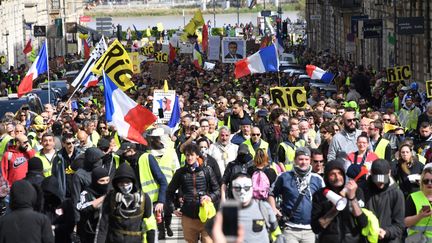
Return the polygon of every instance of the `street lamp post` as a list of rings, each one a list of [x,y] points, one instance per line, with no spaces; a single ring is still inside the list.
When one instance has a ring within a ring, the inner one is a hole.
[[[216,18],[215,15],[216,17],[215,8],[215,4],[216,0],[213,0],[213,15],[214,19],[213,26],[216,27]]]
[[[239,14],[240,2],[241,1],[237,0],[237,25],[239,26],[240,25],[239,22]]]
[[[9,65],[9,51],[8,40],[9,32],[7,29],[6,32],[2,35],[5,36],[6,40],[6,52],[8,63]]]

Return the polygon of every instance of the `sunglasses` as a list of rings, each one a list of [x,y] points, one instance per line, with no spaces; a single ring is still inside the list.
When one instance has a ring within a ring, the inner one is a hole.
[[[427,184],[432,184],[432,179],[423,179],[422,182],[424,184],[429,185]]]
[[[355,122],[357,120],[354,118],[352,119],[346,119],[347,122]]]
[[[65,142],[66,145],[72,145],[74,143],[72,142]]]
[[[383,121],[390,121],[390,119],[383,119]]]
[[[324,163],[324,160],[313,160],[314,163]]]
[[[262,134],[250,134],[253,136],[260,136]]]
[[[252,186],[244,186],[242,187],[238,186],[234,186],[233,189],[237,192],[241,192],[242,189],[246,190],[244,191],[249,191],[250,190]]]
[[[104,126],[102,127],[98,127],[101,129],[106,130],[108,128]]]

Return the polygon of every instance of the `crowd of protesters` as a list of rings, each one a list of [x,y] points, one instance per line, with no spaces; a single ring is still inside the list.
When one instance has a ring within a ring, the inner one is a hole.
[[[221,214],[215,212],[228,198],[240,202],[238,242],[400,242],[418,237],[432,240],[430,203],[432,199],[432,153],[432,106],[416,82],[384,82],[385,72],[351,62],[325,52],[318,53],[301,46],[289,46],[285,51],[295,53],[301,65],[314,64],[335,74],[336,93],[314,87],[309,80],[299,84],[298,76],[283,72],[251,75],[238,80],[234,77],[232,64],[217,63],[213,71],[197,70],[191,62],[191,55],[180,54],[171,65],[166,78],[170,88],[176,90],[181,107],[181,124],[175,132],[163,124],[155,124],[144,133],[148,146],[131,143],[118,136],[116,129],[105,121],[103,94],[99,88],[88,89],[68,102],[61,101],[56,104],[45,104],[42,114],[36,114],[24,106],[16,112],[3,114],[0,126],[0,152],[1,160],[0,195],[1,199],[0,236],[2,242],[153,242],[174,236],[171,225],[173,215],[181,218],[185,242],[224,242]],[[163,82],[152,77],[152,63],[142,62],[140,74],[132,76],[135,87],[126,92],[139,104],[152,110],[154,89],[162,88]],[[303,85],[308,94],[305,108],[287,109],[270,100],[269,91],[270,87]],[[2,75],[1,94],[15,89],[23,69],[12,69]],[[330,198],[331,192],[347,199],[347,206],[339,209]]]

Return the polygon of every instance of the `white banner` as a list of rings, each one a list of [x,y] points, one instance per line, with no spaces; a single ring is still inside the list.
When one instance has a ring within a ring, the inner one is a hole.
[[[208,60],[220,60],[220,48],[221,40],[219,36],[209,36],[208,43]]]
[[[158,118],[159,116],[159,109],[162,109],[164,117],[159,119],[164,122],[165,121],[169,121],[170,118],[173,111],[173,108],[175,100],[175,90],[169,90],[166,92],[163,90],[154,90],[153,99],[153,114],[155,114]]]
[[[193,44],[189,43],[179,43],[180,51],[181,54],[192,54],[193,52]]]

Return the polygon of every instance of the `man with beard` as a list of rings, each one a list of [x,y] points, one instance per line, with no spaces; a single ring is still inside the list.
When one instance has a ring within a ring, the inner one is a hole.
[[[353,243],[359,243],[364,241],[361,231],[368,223],[366,215],[363,213],[361,208],[364,204],[363,192],[357,185],[355,181],[351,180],[346,183],[345,176],[344,161],[335,160],[330,162],[325,166],[324,177],[326,187],[319,190],[313,195],[312,210],[312,216],[311,225],[314,233],[318,235],[318,242],[330,242]],[[324,194],[328,190],[347,198],[350,203],[343,210],[338,211],[333,203],[328,200]]]
[[[28,140],[27,136],[23,135],[24,134],[20,134],[15,137],[14,142],[14,146],[9,147],[5,152],[2,159],[1,163],[2,171],[2,175],[8,182],[10,187],[15,181],[23,179],[26,175],[28,167],[28,160],[35,155],[35,151],[31,147]]]
[[[329,161],[336,159],[336,154],[342,151],[348,154],[357,151],[357,138],[361,133],[361,131],[356,129],[356,123],[355,112],[352,110],[348,110],[343,114],[344,129],[342,130],[334,136],[330,144],[327,159]]]
[[[236,133],[233,137],[232,136],[231,143],[238,145],[239,145],[247,140],[251,138],[251,129],[252,121],[248,119],[242,119],[240,123],[240,132]]]
[[[232,113],[231,115],[227,115],[224,120],[224,124],[230,129],[231,133],[235,133],[239,131],[241,122],[242,120],[247,119],[251,120],[250,116],[244,111],[243,106],[243,102],[241,101],[235,101],[232,107]]]
[[[221,174],[223,174],[228,163],[236,159],[238,149],[238,145],[236,145],[230,142],[230,131],[228,127],[224,126],[219,129],[219,136],[216,143],[210,145],[209,149],[208,154],[216,160],[220,170]]]
[[[280,226],[285,228],[283,233],[288,242],[301,243],[315,243],[315,235],[311,227],[312,195],[324,186],[323,179],[318,175],[312,172],[312,168],[310,164],[310,158],[311,154],[308,148],[301,147],[296,149],[294,163],[295,165],[293,170],[282,173],[273,184],[270,193],[268,200],[273,210],[278,217],[282,217],[284,224]],[[276,206],[276,198],[281,198],[281,212]]]
[[[424,156],[426,152],[431,146],[430,146],[432,142],[432,131],[431,124],[427,121],[421,123],[419,129],[418,127],[419,132],[418,136],[414,139],[414,149],[416,153],[421,155]]]

